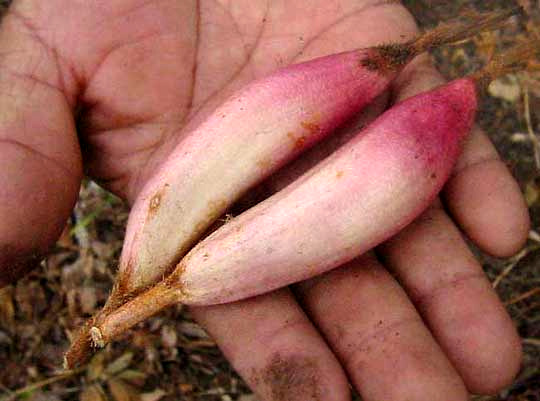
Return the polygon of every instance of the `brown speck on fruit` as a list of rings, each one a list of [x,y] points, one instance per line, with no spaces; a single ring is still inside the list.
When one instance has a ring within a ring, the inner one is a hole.
[[[437,177],[436,173],[432,173],[430,176],[431,179],[436,179]]]
[[[336,178],[340,179],[341,178],[343,177],[344,173],[343,171],[338,171],[336,174]]]
[[[270,158],[266,157],[266,158],[260,160],[256,162],[256,165],[261,169],[266,171],[267,170],[271,168],[273,164],[272,160]]]
[[[150,208],[152,211],[158,208],[161,202],[161,194],[156,194],[151,200],[150,204]]]
[[[291,140],[292,141],[294,150],[297,151],[302,150],[305,146],[306,140],[307,140],[306,136],[302,135],[297,137],[294,133],[290,132],[286,134]]]
[[[294,144],[295,150],[300,150],[304,148],[305,146],[306,139],[304,136],[300,136],[302,137],[297,138]]]
[[[158,211],[162,203],[164,194],[166,189],[170,186],[169,185],[165,185],[164,187],[159,190],[154,194],[150,200],[149,204],[148,213],[148,218],[151,218],[155,216],[155,215]]]
[[[252,383],[262,383],[266,388],[273,401],[286,401],[303,400],[322,401],[323,399],[321,394],[319,373],[317,365],[313,359],[303,356],[292,356],[282,357],[278,352],[272,358],[266,367],[252,378]]]
[[[319,125],[315,122],[311,122],[303,121],[302,123],[301,121],[301,126],[306,130],[307,130],[310,135],[315,135],[320,133],[321,131],[321,129]]]

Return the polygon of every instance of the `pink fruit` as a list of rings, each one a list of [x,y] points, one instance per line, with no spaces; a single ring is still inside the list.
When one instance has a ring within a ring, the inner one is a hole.
[[[475,80],[464,78],[411,98],[390,109],[336,152],[281,191],[225,224],[191,250],[171,275],[148,291],[111,313],[91,330],[96,343],[103,344],[133,325],[169,305],[179,303],[203,305],[228,302],[256,295],[323,273],[356,257],[390,237],[408,224],[424,210],[438,193],[449,175],[460,151],[461,143],[472,127],[477,105]]]

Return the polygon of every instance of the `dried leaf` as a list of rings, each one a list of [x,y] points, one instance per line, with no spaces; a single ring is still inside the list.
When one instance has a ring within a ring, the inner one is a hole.
[[[13,299],[13,286],[9,286],[0,290],[0,326],[5,328],[9,330],[14,326],[15,322],[14,318],[15,314]]]
[[[451,62],[454,64],[458,65],[466,63],[469,58],[467,54],[463,48],[459,48],[452,52],[451,57]]]
[[[84,390],[80,393],[79,400],[82,401],[108,401],[104,391],[101,386],[102,385],[96,384],[87,387],[83,389]]]
[[[88,367],[86,372],[86,376],[89,381],[94,381],[100,378],[105,370],[105,352],[99,352],[93,356],[90,362],[89,361]]]
[[[530,72],[523,75],[526,77],[526,82],[528,86],[529,90],[531,94],[538,98],[540,98],[540,73],[536,72]]]
[[[33,379],[33,380],[37,380],[39,376],[39,374],[38,369],[34,366],[27,366],[26,369],[29,377]]]
[[[161,332],[161,337],[162,343],[165,348],[174,348],[177,346],[178,338],[175,328],[174,328],[170,326],[166,325],[162,327]]]
[[[129,367],[133,359],[133,352],[127,352],[107,366],[105,373],[110,376],[115,375],[121,372]]]
[[[65,249],[73,250],[77,250],[78,248],[76,244],[75,244],[71,235],[70,232],[72,228],[70,223],[68,222],[65,227],[60,237],[57,242],[57,246],[58,246]]]
[[[92,249],[95,254],[99,259],[103,260],[107,260],[113,257],[114,252],[114,248],[108,243],[106,243],[95,240],[91,244]]]
[[[488,93],[493,97],[501,99],[511,103],[514,103],[520,99],[521,95],[521,87],[519,83],[518,78],[514,75],[509,75],[495,80],[489,85],[488,89]]]
[[[0,346],[5,345],[9,346],[13,344],[13,340],[5,333],[6,332],[0,331]]]
[[[205,330],[203,329],[198,325],[194,323],[187,322],[183,322],[179,324],[179,331],[183,334],[187,336],[197,338],[204,339],[208,339],[209,337]]]
[[[46,311],[49,306],[46,299],[45,293],[39,282],[33,281],[25,282],[20,280],[15,287],[15,298],[19,310],[26,320],[31,320],[40,316]]]
[[[238,398],[238,401],[258,401],[258,398],[253,394],[245,394],[247,395],[243,395]]]
[[[516,0],[517,4],[524,9],[527,14],[529,14],[531,10],[531,1],[529,0]]]
[[[510,141],[514,143],[528,143],[530,142],[530,138],[528,134],[520,132],[517,132],[510,135]]]
[[[83,287],[79,293],[79,299],[82,312],[86,314],[92,314],[95,310],[97,304],[97,300],[96,289],[93,287]]]
[[[127,369],[116,376],[119,378],[125,380],[135,385],[142,386],[146,380],[147,374],[140,371]]]
[[[180,383],[178,386],[178,388],[181,394],[188,394],[192,392],[193,392],[194,388],[193,384],[189,383]]]
[[[120,379],[116,379],[112,378],[107,382],[109,390],[115,401],[140,401],[140,396],[136,388],[133,386]]]
[[[143,401],[158,401],[162,398],[168,394],[163,390],[161,389],[157,389],[151,392],[140,394],[140,400]]]
[[[537,203],[540,198],[540,189],[537,184],[533,181],[532,181],[528,183],[527,184],[525,188],[525,198],[528,206],[530,207]]]
[[[54,392],[48,391],[37,390],[28,395],[28,398],[25,399],[25,401],[61,401],[61,399],[58,395],[53,393]],[[23,398],[25,397],[20,397]]]
[[[496,32],[492,31],[482,32],[477,38],[473,39],[476,44],[477,52],[478,56],[480,56],[485,60],[491,60],[496,52],[498,39]]]
[[[145,349],[148,347],[152,346],[154,340],[154,336],[142,330],[136,330],[138,331],[134,331],[132,337],[131,342],[133,346],[138,348]]]
[[[66,301],[67,305],[68,313],[70,317],[74,317],[78,316],[77,303],[76,298],[77,300],[77,291],[74,289],[70,289],[66,291]]]

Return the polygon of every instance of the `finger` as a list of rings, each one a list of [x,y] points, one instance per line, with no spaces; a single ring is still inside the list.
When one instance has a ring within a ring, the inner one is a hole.
[[[347,380],[337,360],[298,305],[288,290],[282,290],[278,292],[231,304],[191,309],[194,316],[211,334],[227,358],[255,392],[265,401],[336,400],[342,401],[351,399]]]
[[[519,186],[487,137],[478,127],[473,131],[468,140],[453,175],[446,185],[443,196],[448,209],[460,226],[475,243],[486,252],[498,257],[508,257],[519,251],[524,245],[527,239],[530,228],[530,221],[527,206]]]
[[[454,219],[470,238],[483,250],[495,256],[502,257],[510,256],[518,251],[524,244],[528,235],[530,223],[527,207],[519,187],[487,136],[480,129],[475,128],[466,142],[461,156],[443,194],[444,200]],[[435,70],[427,57],[422,57],[406,69],[394,85],[394,95],[397,101],[427,90],[444,82],[439,73]]]
[[[472,392],[491,393],[510,383],[519,368],[521,353],[519,338],[511,321],[478,263],[463,240],[459,231],[439,204],[428,211],[418,220],[381,248],[386,260],[401,282],[443,348]],[[503,204],[515,211],[511,213],[491,214],[491,218],[502,221],[509,225],[518,224],[513,219],[520,216],[520,204],[515,193],[508,198],[514,191],[507,188],[496,194],[472,188],[479,185],[477,180],[497,180],[511,184],[513,180],[506,170],[493,169],[493,165],[474,174],[476,179],[468,182],[459,174],[459,166],[468,163],[469,169],[474,171],[474,165],[467,162],[472,154],[497,156],[488,140],[483,140],[476,134],[466,145],[455,177],[450,181],[460,180],[460,190],[466,191],[470,203],[478,205],[482,203],[491,209]],[[507,247],[511,239],[505,234],[493,232],[495,224],[486,220],[490,212],[479,208],[469,210],[465,203],[456,206],[456,199],[464,202],[467,198],[454,191],[453,198],[448,196],[449,208],[459,210],[461,214],[455,214],[457,221],[470,237],[487,251]],[[397,83],[395,88],[396,98],[402,98],[441,83],[440,77],[425,59],[413,65]],[[480,225],[472,228],[473,223]]]
[[[511,320],[476,260],[461,237],[460,233],[449,218],[440,207],[433,207],[419,219],[383,246],[384,258],[404,287],[436,338],[461,375],[470,391],[477,393],[492,393],[510,383],[519,369],[521,351],[519,338]]]
[[[0,287],[13,281],[37,264],[60,233],[76,200],[81,178],[81,165],[71,108],[75,98],[68,96],[68,88],[64,86],[59,62],[28,21],[13,8],[3,19],[0,29],[0,48],[2,52],[0,66]]]
[[[326,339],[346,369],[351,380],[366,401],[385,400],[467,400],[468,394],[460,377],[445,356],[402,289],[372,255],[367,255],[329,273],[298,286],[297,293],[310,318],[323,333]]]

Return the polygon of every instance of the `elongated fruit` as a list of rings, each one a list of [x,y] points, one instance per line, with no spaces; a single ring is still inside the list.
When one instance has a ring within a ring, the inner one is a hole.
[[[317,275],[342,264],[365,252],[391,236],[408,224],[428,206],[446,181],[459,154],[462,142],[472,126],[477,106],[475,81],[469,78],[458,80],[429,92],[421,94],[393,107],[331,156],[284,189],[231,221],[213,233],[189,252],[170,276],[145,293],[110,314],[91,330],[97,344],[106,343],[126,329],[164,307],[178,302],[201,305],[229,302],[259,294]]]
[[[127,295],[153,284],[167,274],[211,224],[236,200],[247,190],[310,146],[332,132],[383,92],[399,71],[418,54],[436,45],[462,39],[481,29],[495,26],[510,15],[511,11],[476,16],[466,23],[443,26],[408,43],[382,46],[329,56],[288,67],[249,85],[231,98],[182,141],[143,189],[130,214],[115,292]]]

